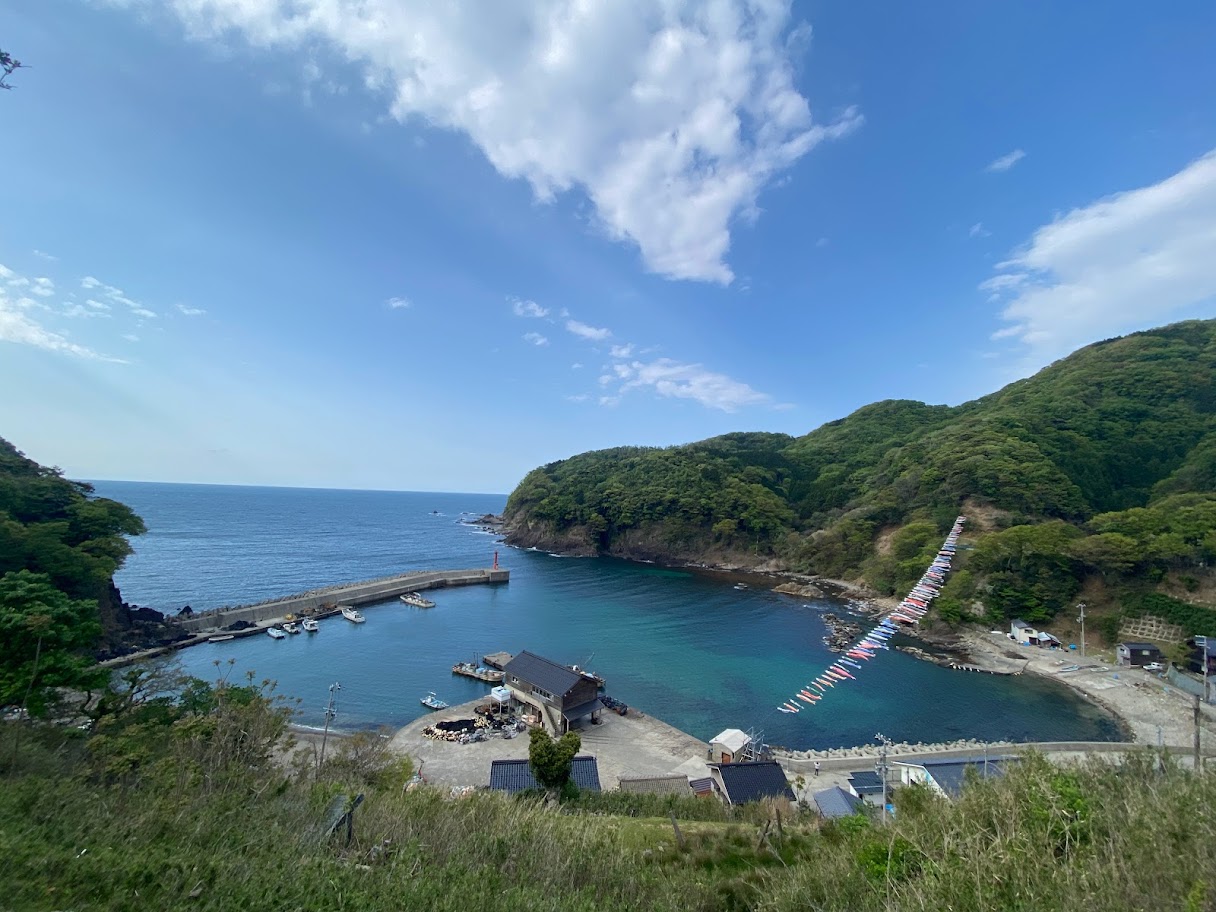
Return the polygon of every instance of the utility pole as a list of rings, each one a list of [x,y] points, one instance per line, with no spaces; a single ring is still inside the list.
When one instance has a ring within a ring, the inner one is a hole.
[[[327,707],[325,711],[325,724],[319,758],[317,764],[317,771],[318,775],[324,760],[329,728],[331,720],[336,716],[336,710],[334,709],[335,695],[337,691],[340,691],[340,683],[336,682],[329,687],[329,699]]]
[[[888,772],[887,753],[892,741],[881,733],[877,733],[875,737],[880,743],[879,759],[876,765],[876,770],[881,777],[882,791],[882,810],[881,815],[884,825],[887,819],[888,791],[887,776]]]
[[[1079,610],[1079,619],[1081,634],[1080,638],[1081,644],[1081,656],[1084,660],[1086,656],[1085,625],[1085,613],[1086,603],[1080,602],[1077,606]]]
[[[1193,698],[1194,725],[1193,742],[1194,771],[1197,773],[1201,770],[1200,763],[1201,744],[1200,741],[1200,701],[1198,695]]]

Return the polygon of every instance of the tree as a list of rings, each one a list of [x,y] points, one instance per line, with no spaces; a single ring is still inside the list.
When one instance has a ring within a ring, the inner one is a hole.
[[[530,732],[529,763],[534,777],[541,786],[550,791],[558,791],[569,781],[573,759],[581,747],[581,738],[576,732],[568,732],[555,741],[544,729],[537,727]]]
[[[12,75],[15,70],[23,67],[22,63],[14,58],[7,52],[0,50],[0,87],[4,89],[11,89],[12,87],[7,81],[8,77]]]
[[[5,645],[0,654],[0,705],[22,704],[36,715],[45,713],[51,689],[58,687],[94,687],[100,675],[87,652],[101,634],[96,601],[86,599],[74,600],[54,586],[46,575],[22,570],[0,576],[0,641]]]

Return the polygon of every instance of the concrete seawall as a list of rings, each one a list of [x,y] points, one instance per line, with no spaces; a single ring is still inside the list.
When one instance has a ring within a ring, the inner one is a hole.
[[[478,584],[496,584],[509,582],[509,569],[473,569],[471,570],[415,571],[375,580],[330,587],[250,605],[218,609],[174,620],[187,633],[196,634],[221,628],[239,621],[256,624],[282,618],[289,614],[300,615],[340,605],[354,606],[387,600],[408,592]]]

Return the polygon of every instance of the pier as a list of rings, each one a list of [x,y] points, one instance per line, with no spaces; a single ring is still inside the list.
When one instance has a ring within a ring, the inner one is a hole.
[[[239,621],[257,624],[279,620],[289,615],[299,616],[330,612],[340,605],[356,606],[393,599],[407,592],[440,589],[454,586],[509,583],[509,570],[497,568],[460,570],[414,571],[368,581],[343,584],[248,605],[215,609],[172,619],[183,631],[193,634],[219,630]]]

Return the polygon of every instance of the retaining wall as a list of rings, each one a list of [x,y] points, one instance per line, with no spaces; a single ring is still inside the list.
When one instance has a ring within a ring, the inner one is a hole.
[[[316,611],[323,606],[344,605],[355,606],[388,600],[407,592],[465,585],[505,583],[509,581],[509,569],[474,569],[445,571],[416,571],[376,580],[331,587],[251,605],[220,609],[185,618],[175,618],[176,623],[186,632],[195,633],[218,629],[238,621],[246,621],[255,624],[282,618],[289,614],[298,615]]]
[[[1129,742],[1036,742],[1028,743],[987,744],[987,755],[992,758],[1010,754],[1018,754],[1031,750],[1047,753],[1067,752],[1080,753],[1142,750],[1146,745]],[[877,759],[877,752],[870,754],[859,753],[851,756],[815,757],[798,757],[778,753],[777,758],[782,766],[793,773],[813,773],[817,759],[822,770],[855,770],[872,768]],[[934,759],[933,760],[983,757],[984,746],[947,749],[926,748],[891,752],[887,756],[888,763]]]

